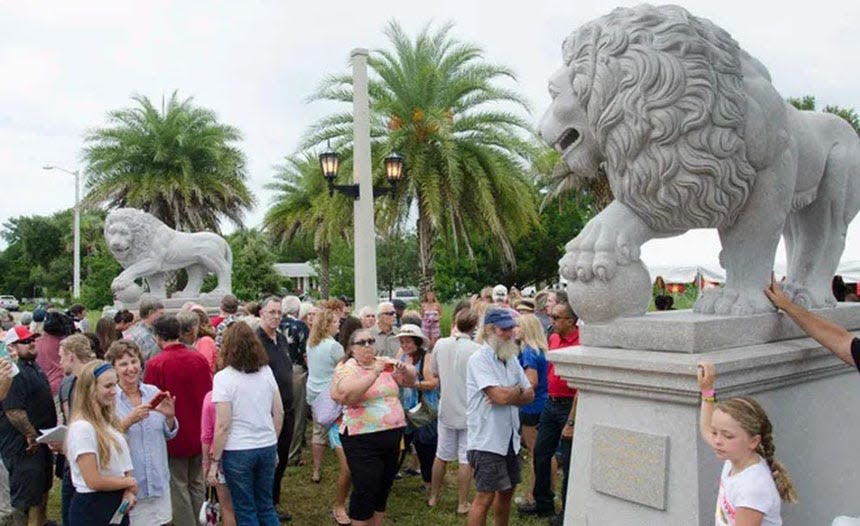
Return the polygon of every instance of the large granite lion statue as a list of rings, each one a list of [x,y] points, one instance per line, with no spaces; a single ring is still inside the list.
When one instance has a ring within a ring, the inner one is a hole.
[[[217,286],[207,296],[218,297],[231,293],[232,253],[230,247],[222,237],[210,232],[187,233],[174,230],[150,214],[133,208],[120,208],[112,211],[107,216],[104,227],[105,240],[110,251],[125,270],[112,281],[112,291],[117,299],[126,303],[133,303],[139,299],[143,291],[134,281],[145,278],[151,295],[158,298],[166,298],[166,279],[173,271],[185,269],[187,274],[187,284],[184,290],[173,293],[172,298],[198,298],[205,276],[211,272],[217,276]]]
[[[563,43],[564,66],[553,75],[549,84],[552,101],[540,124],[540,136],[561,153],[564,169],[555,173],[560,183],[606,175],[615,200],[587,224],[580,234],[567,244],[559,269],[569,281],[612,280],[622,266],[638,262],[640,245],[651,238],[673,236],[695,228],[717,228],[723,246],[719,259],[727,274],[725,287],[708,291],[694,304],[696,312],[741,315],[774,310],[762,291],[769,283],[779,235],[785,235],[788,260],[786,291],[800,304],[813,309],[836,304],[829,285],[843,250],[847,226],[860,207],[860,140],[850,124],[831,114],[799,111],[785,102],[772,85],[767,68],[740,48],[725,30],[676,6],[619,8],[573,32]]]

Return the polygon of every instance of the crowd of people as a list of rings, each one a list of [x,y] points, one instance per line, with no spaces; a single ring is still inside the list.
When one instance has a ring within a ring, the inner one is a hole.
[[[55,476],[60,479],[62,524],[103,525],[114,523],[137,525],[195,524],[208,496],[217,495],[221,525],[275,525],[291,519],[281,482],[288,465],[300,463],[309,424],[313,483],[321,483],[325,450],[334,450],[339,468],[330,516],[336,524],[382,525],[392,485],[403,475],[421,475],[429,507],[440,505],[448,463],[456,463],[457,511],[470,526],[485,525],[490,508],[496,525],[508,524],[514,501],[519,514],[548,517],[551,524],[563,524],[578,393],[557,375],[547,353],[579,345],[578,318],[561,290],[547,290],[525,299],[499,285],[454,306],[450,334],[442,335],[442,307],[431,292],[425,295],[418,310],[394,301],[351,311],[341,299],[312,304],[291,296],[242,305],[232,294],[224,297],[215,316],[193,302],[168,315],[159,300],[143,299],[137,313],[119,311],[102,318],[89,333],[84,309],[38,311],[0,333],[1,346],[10,359],[0,359],[0,454],[0,494],[29,526],[47,525],[46,502]],[[700,427],[703,438],[724,462],[717,504],[717,524],[781,524],[780,502],[797,500],[789,473],[774,457],[773,427],[762,407],[750,397],[715,401],[713,364],[700,363],[698,379],[702,392]],[[818,341],[848,363],[860,367],[860,343],[845,330],[794,305],[773,282],[767,296]],[[41,441],[37,431],[67,425],[65,438]],[[514,500],[524,458],[533,482]],[[559,467],[563,473],[560,489],[555,478]]]

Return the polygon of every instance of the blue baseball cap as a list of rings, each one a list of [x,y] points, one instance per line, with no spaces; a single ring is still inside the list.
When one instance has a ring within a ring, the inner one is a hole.
[[[484,320],[485,325],[489,324],[504,329],[509,329],[515,326],[516,324],[510,312],[506,309],[491,309],[486,314]]]

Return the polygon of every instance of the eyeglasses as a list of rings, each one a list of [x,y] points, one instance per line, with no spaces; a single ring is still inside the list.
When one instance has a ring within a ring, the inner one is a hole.
[[[373,338],[367,338],[369,339],[357,340],[352,343],[353,346],[368,347],[375,345],[377,339]]]
[[[387,315],[392,316],[396,315],[396,312],[394,311],[389,311],[387,312],[383,312],[379,314],[383,315]]]

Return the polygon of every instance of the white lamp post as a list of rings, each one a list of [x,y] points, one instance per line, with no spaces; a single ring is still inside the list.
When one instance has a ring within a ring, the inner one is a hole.
[[[73,297],[77,300],[80,296],[80,171],[71,171],[61,167],[51,165],[47,165],[42,168],[48,170],[58,170],[69,174],[75,176],[75,193],[74,216],[74,259],[73,282]]]
[[[391,186],[387,188],[374,187],[372,184],[367,64],[368,50],[358,47],[351,52],[353,71],[354,136],[353,141],[353,185],[335,185],[334,180],[337,174],[339,159],[338,154],[330,149],[319,155],[322,172],[328,183],[330,196],[336,191],[354,198],[354,235],[355,241],[354,264],[355,288],[355,305],[359,307],[375,305],[377,296],[376,249],[374,214],[374,198],[394,192],[397,181],[402,177],[403,158],[393,151],[385,160],[386,175]]]

